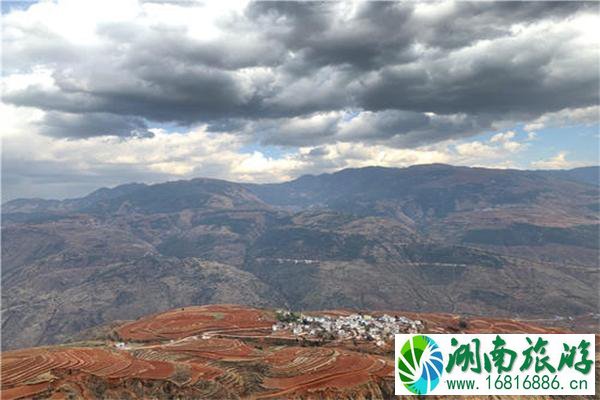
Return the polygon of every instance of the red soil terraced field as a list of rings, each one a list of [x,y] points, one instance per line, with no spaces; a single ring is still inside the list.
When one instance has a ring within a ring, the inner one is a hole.
[[[361,395],[368,398],[381,398],[389,396],[393,391],[393,384],[392,380],[393,368],[392,360],[367,354],[328,348],[304,348],[290,347],[275,352],[266,358],[271,368],[263,383],[266,388],[275,388],[275,392],[257,396],[261,398],[284,398],[288,396],[303,393],[308,395],[322,391],[333,393],[337,392],[338,396],[344,393],[350,398],[357,395],[354,388],[359,387]]]
[[[206,306],[182,308],[144,318],[134,322],[126,324],[117,329],[117,333],[123,340],[150,341],[165,339],[179,339],[195,335],[206,334],[219,334],[224,335],[229,334],[242,335],[262,335],[270,333],[272,325],[275,321],[273,313],[262,310],[232,305],[210,305]]]
[[[404,313],[405,317],[419,319],[424,322],[427,332],[432,333],[450,333],[454,331],[459,331],[463,333],[556,333],[565,332],[565,330],[559,328],[535,325],[522,321],[505,319],[481,318],[462,318],[458,316],[450,314],[426,314]]]
[[[463,317],[454,314],[440,313],[421,313],[389,311],[371,312],[374,315],[386,314],[391,315],[399,315],[414,320],[419,320],[424,324],[426,333],[451,333],[455,332],[468,333],[563,333],[567,331],[563,328],[553,327],[533,324],[525,321],[510,319],[480,318],[472,317]],[[355,311],[343,310],[327,310],[319,314],[334,316],[345,316],[356,313]],[[315,313],[309,312],[310,315],[317,315],[320,313]]]
[[[75,345],[26,349],[2,353],[1,399],[64,399],[73,398],[106,399],[157,399],[180,398],[218,399],[243,399],[393,398],[393,355],[381,349],[376,351],[352,342],[332,341],[300,345],[289,332],[287,339],[272,335],[271,327],[275,320],[275,312],[231,305],[214,305],[199,307],[188,307],[154,315],[118,326],[108,336]],[[425,332],[488,332],[501,333],[530,332],[534,333],[555,332],[557,328],[545,328],[518,321],[479,318],[465,319],[449,314],[388,313],[424,321]],[[344,311],[327,311],[328,315],[348,313]]]
[[[178,359],[207,361],[211,360],[232,361],[243,361],[258,360],[264,357],[264,352],[239,340],[216,338],[201,339],[196,337],[191,337],[176,342],[165,344],[150,345],[137,348],[136,356],[147,358],[157,358],[166,355],[170,357],[176,355]]]
[[[190,366],[181,363],[139,359],[126,352],[100,348],[57,348],[37,348],[7,352],[2,354],[2,399],[12,399],[37,397],[43,398],[52,393],[66,391],[87,398],[96,397],[85,384],[87,376],[110,382],[118,382],[133,377],[141,381],[148,380],[168,381],[174,378],[178,369],[183,368],[189,371],[189,383],[195,383],[201,380],[213,379],[224,373],[217,368],[195,364]]]

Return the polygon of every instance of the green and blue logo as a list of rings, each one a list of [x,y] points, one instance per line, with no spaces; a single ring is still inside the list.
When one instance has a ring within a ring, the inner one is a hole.
[[[397,362],[399,377],[401,381],[408,390],[415,394],[426,394],[430,392],[439,384],[443,370],[443,356],[436,342],[427,336],[423,335],[418,335],[412,337],[404,343],[398,356]]]

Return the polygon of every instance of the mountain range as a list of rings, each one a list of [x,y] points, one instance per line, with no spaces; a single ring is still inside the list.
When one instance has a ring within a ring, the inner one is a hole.
[[[204,178],[148,185],[136,183],[98,190],[82,198],[62,200],[20,199],[2,205],[2,344],[5,349],[61,343],[80,331],[116,320],[134,319],[143,315],[189,305],[228,303],[307,310],[342,308],[355,309],[393,309],[421,312],[451,312],[455,314],[565,319],[598,314],[598,276],[600,188],[598,166],[559,171],[528,171],[457,167],[436,164],[399,168],[368,167],[300,178],[277,184],[244,184]]]

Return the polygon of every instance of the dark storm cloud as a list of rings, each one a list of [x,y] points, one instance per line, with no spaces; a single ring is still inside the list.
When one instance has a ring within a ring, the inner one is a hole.
[[[187,126],[202,123],[214,131],[233,130],[267,144],[298,146],[340,141],[375,141],[397,146],[411,146],[475,134],[490,128],[495,121],[510,119],[524,123],[548,112],[593,105],[598,102],[598,54],[581,54],[571,43],[573,33],[552,30],[552,26],[582,13],[598,13],[597,4],[576,2],[484,2],[444,4],[401,2],[328,3],[260,2],[249,4],[242,14],[219,23],[224,30],[222,36],[205,40],[189,36],[186,27],[164,24],[144,25],[139,21],[104,24],[95,27],[102,44],[77,46],[39,30],[25,29],[7,22],[10,29],[23,32],[16,43],[7,42],[4,56],[10,71],[28,72],[35,64],[52,70],[54,88],[32,85],[5,93],[4,101],[15,105],[36,107],[48,112],[40,130],[42,134],[73,138],[109,134],[130,137],[157,122],[169,122]],[[516,24],[524,28],[546,23],[547,31],[513,30]],[[358,119],[353,124],[340,117],[350,109]],[[335,118],[313,118],[334,112],[340,115]]]
[[[46,113],[43,119],[40,123],[40,130],[43,134],[54,137],[79,138],[84,138],[102,135],[108,135],[124,137],[153,137],[152,133],[148,131],[148,127],[142,118],[116,115],[105,113],[96,113],[74,114],[51,111]]]
[[[590,2],[567,1],[563,2],[557,1],[516,1],[474,2],[461,1],[455,3],[451,13],[440,18],[434,19],[435,23],[429,24],[426,29],[421,29],[418,24],[411,26],[414,35],[419,36],[418,40],[431,46],[448,49],[454,49],[470,45],[479,40],[496,38],[509,35],[511,26],[515,24],[526,24],[544,21],[559,21],[581,11],[597,12],[597,4]]]
[[[4,101],[17,105],[34,107],[49,111],[54,110],[63,112],[84,114],[102,112],[116,115],[142,117],[153,121],[166,122],[173,121],[186,125],[196,122],[231,116],[247,116],[256,107],[252,92],[248,94],[231,72],[189,64],[172,65],[168,60],[161,60],[150,64],[129,64],[123,69],[106,69],[102,66],[86,65],[78,71],[58,72],[52,74],[58,89],[50,91],[43,87],[33,85],[24,90],[5,94]]]
[[[333,5],[329,3],[259,2],[250,4],[247,14],[262,28],[265,36],[275,38],[284,43],[289,50],[298,52],[301,59],[286,66],[303,74],[316,68],[329,65],[349,66],[364,70],[402,59],[412,40],[408,32],[402,28],[409,18],[412,11],[410,4],[392,3],[364,3],[351,21],[339,21],[340,4]]]
[[[550,49],[527,55],[527,46],[517,48],[498,47],[490,49],[490,53],[478,59],[458,59],[453,66],[464,69],[468,69],[467,74],[461,72],[454,74],[445,63],[406,69],[385,68],[377,72],[369,83],[365,83],[358,94],[358,101],[365,109],[372,110],[400,109],[417,111],[427,109],[437,113],[448,114],[466,112],[472,115],[487,113],[509,116],[513,114],[518,118],[526,118],[531,115],[555,111],[568,107],[580,107],[597,103],[598,80],[589,74],[574,76],[568,80],[548,82],[547,67],[552,61],[554,52]],[[429,92],[429,88],[435,88],[435,96]]]
[[[319,158],[325,155],[329,154],[329,152],[326,148],[322,147],[315,147],[308,152],[308,157],[315,158]]]
[[[496,18],[510,18],[517,21],[533,21],[542,18],[558,19],[566,17],[580,10],[585,10],[598,11],[598,4],[594,1],[548,1],[510,2],[507,1],[503,2],[491,2],[487,4],[483,2],[463,2],[456,4],[459,8],[459,12],[465,11],[477,15],[481,13],[487,13]]]
[[[304,117],[299,117],[287,119],[270,119],[255,121],[248,124],[244,127],[244,132],[248,135],[252,135],[259,139],[262,144],[267,145],[302,146],[308,143],[314,145],[329,142],[338,131],[341,116],[337,113],[317,113]]]
[[[437,142],[441,140],[475,134],[490,129],[493,119],[485,116],[471,116],[464,114],[441,115],[400,110],[386,110],[377,112],[364,112],[347,122],[339,124],[337,128],[337,137],[342,141],[352,142],[357,141],[381,143],[396,147],[416,147],[420,145]]]

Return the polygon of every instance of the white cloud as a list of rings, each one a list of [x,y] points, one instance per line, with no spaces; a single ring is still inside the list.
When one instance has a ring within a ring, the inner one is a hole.
[[[530,131],[528,132],[527,133],[527,141],[532,141],[537,139],[537,133],[534,131]]]
[[[472,157],[483,158],[487,158],[496,156],[498,148],[483,143],[479,141],[473,141],[456,145],[455,148],[457,152],[460,156]]]
[[[503,160],[509,155],[516,153],[524,149],[528,145],[516,140],[516,132],[512,131],[508,131],[495,134],[489,140],[487,144],[480,141],[474,141],[457,144],[454,147],[462,163],[469,162],[480,166],[482,162],[491,167],[501,165],[505,167],[513,166],[512,162]]]
[[[600,120],[600,106],[589,106],[591,107],[575,108],[569,108],[559,111],[545,114],[524,126],[525,131],[536,131],[551,126],[557,127],[578,124],[597,124]]]
[[[289,180],[308,173],[330,172],[344,168],[372,166],[404,167],[417,164],[442,163],[500,168],[515,167],[514,160],[506,155],[521,150],[523,144],[516,141],[516,135],[506,132],[495,135],[488,141],[473,141],[462,143],[451,141],[410,149],[395,148],[382,144],[340,142],[295,148],[276,156],[269,156],[260,148],[248,153],[245,137],[229,133],[212,133],[201,127],[186,131],[170,133],[162,129],[152,129],[153,137],[125,139],[111,136],[74,140],[50,138],[20,127],[21,118],[35,120],[37,111],[4,106],[0,110],[4,115],[11,115],[14,127],[5,132],[3,139],[3,161],[10,171],[9,178],[17,181],[5,195],[5,199],[33,193],[48,197],[81,196],[100,186],[108,186],[135,181],[150,183],[176,179],[187,179],[203,176],[242,182],[275,182]],[[549,160],[541,160],[531,164],[536,168],[565,168],[577,165],[566,159],[566,153],[562,152]],[[56,191],[56,186],[61,180],[79,182],[79,186]],[[22,167],[24,161],[28,167]]]
[[[382,145],[370,145],[362,143],[357,144],[343,143],[322,146],[328,151],[324,159],[339,167],[362,167],[374,165],[393,167],[403,167],[416,164],[447,163],[451,161],[451,155],[441,149],[426,147],[415,149],[398,149],[392,148]]]
[[[513,131],[507,131],[507,132],[495,134],[490,140],[493,143],[499,143],[497,142],[504,143],[508,141],[509,141],[515,137],[516,133]]]
[[[502,144],[502,145],[504,149],[511,153],[513,153],[519,151],[524,145],[518,142],[514,141],[507,141]]]
[[[452,161],[452,155],[443,148],[396,149],[382,145],[371,145],[363,143],[344,143],[330,144],[319,147],[301,147],[279,156],[269,156],[259,149],[249,153],[244,150],[247,143],[238,135],[227,133],[209,133],[202,127],[187,131],[170,133],[162,129],[152,129],[153,137],[127,139],[111,136],[94,137],[75,140],[53,138],[41,135],[32,130],[21,130],[18,117],[26,115],[25,111],[3,105],[3,114],[12,114],[16,125],[3,135],[3,163],[5,167],[3,178],[14,181],[4,194],[4,200],[19,196],[69,197],[83,195],[99,186],[111,186],[132,181],[155,182],[177,179],[188,179],[201,176],[244,182],[274,182],[293,179],[303,174],[337,170],[343,168],[376,165],[396,167],[430,163],[448,163]],[[62,191],[56,192],[56,182],[63,182]],[[69,181],[80,186],[70,187]]]
[[[516,152],[520,150],[524,147],[524,144],[513,140],[517,134],[513,131],[508,131],[503,133],[499,133],[493,136],[490,140],[491,143],[495,143],[500,145],[503,149],[510,153]]]
[[[0,102],[0,138],[4,139],[10,137],[16,137],[24,135],[31,131],[33,126],[43,118],[44,112],[35,108],[10,106]]]
[[[561,151],[554,156],[548,159],[531,162],[531,167],[538,169],[564,169],[573,168],[585,165],[585,163],[580,162],[570,161],[566,158],[568,154],[566,151]]]

